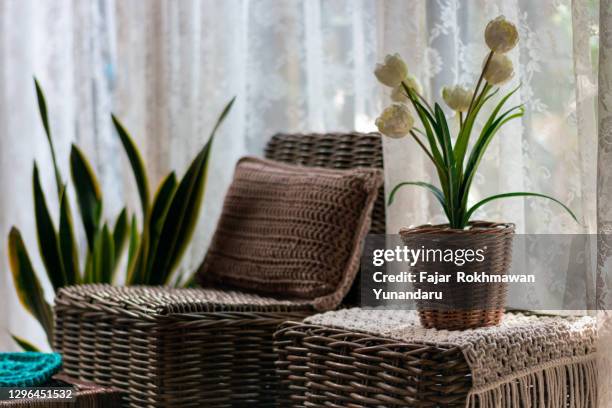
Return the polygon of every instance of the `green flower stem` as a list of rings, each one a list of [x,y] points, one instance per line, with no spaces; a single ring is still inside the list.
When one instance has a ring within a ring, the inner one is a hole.
[[[467,115],[469,115],[471,111],[473,106],[480,86],[484,77],[484,74],[487,68],[494,53],[493,51],[490,51],[487,57],[481,73],[474,90],[474,93],[467,112]]]

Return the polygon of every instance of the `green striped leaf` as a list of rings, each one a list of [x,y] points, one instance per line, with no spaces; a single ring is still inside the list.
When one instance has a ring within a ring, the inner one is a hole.
[[[132,265],[134,261],[139,245],[139,240],[140,236],[138,232],[137,220],[136,215],[133,215],[130,227],[130,237],[128,251],[128,273],[125,278],[130,282],[129,276],[129,272]]]
[[[66,277],[60,253],[58,238],[54,225],[48,210],[44,193],[41,186],[37,164],[34,164],[33,177],[33,186],[34,204],[37,233],[40,254],[46,269],[49,278],[55,290],[66,285]]]
[[[54,170],[56,181],[56,186],[58,194],[58,199],[61,195],[61,191],[63,184],[61,175],[58,167],[57,162],[55,151],[52,139],[51,132],[48,120],[48,116],[46,100],[42,89],[37,79],[34,78],[35,87],[37,96],[39,111],[43,125],[50,149]]]
[[[12,274],[19,301],[28,312],[40,322],[47,336],[50,345],[52,344],[53,332],[53,315],[51,307],[45,299],[43,290],[31,263],[30,259],[19,230],[14,227],[9,232],[8,247],[8,254],[10,267]]]
[[[72,177],[77,195],[77,201],[79,206],[88,244],[90,250],[93,250],[94,240],[98,230],[102,211],[102,195],[95,174],[86,158],[76,145],[72,145],[70,157],[71,169]]]
[[[15,341],[23,351],[30,352],[41,352],[38,348],[28,341],[18,336],[11,334],[11,338]]]
[[[73,285],[80,283],[79,260],[79,256],[73,229],[73,224],[68,197],[66,184],[63,186],[60,201],[59,243],[60,253],[65,277],[66,285]]]
[[[162,228],[157,248],[151,268],[152,273],[148,284],[165,284],[171,273],[180,260],[190,240],[197,222],[204,190],[210,152],[215,133],[231,109],[235,99],[234,97],[226,106],[220,115],[209,139],[193,161],[178,186],[167,211],[167,215]]]
[[[148,253],[152,254],[156,253],[159,241],[169,207],[177,187],[177,182],[175,173],[171,172],[162,182],[159,187],[154,199],[149,221],[150,230],[149,249]],[[152,256],[148,258],[146,274],[145,275],[145,281],[148,281],[153,263],[153,258]]]
[[[126,245],[127,239],[129,234],[127,209],[123,208],[116,220],[113,230],[113,240],[115,256],[113,268],[113,277],[116,272],[118,265]]]
[[[112,120],[123,146],[125,152],[128,157],[138,188],[143,214],[143,219],[145,219],[148,215],[150,203],[149,202],[149,187],[145,167],[139,151],[128,132],[115,115],[111,115]]]

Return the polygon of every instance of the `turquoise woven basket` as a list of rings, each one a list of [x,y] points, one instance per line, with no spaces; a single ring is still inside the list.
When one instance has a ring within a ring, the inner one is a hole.
[[[62,362],[61,355],[57,353],[21,352],[23,353],[0,353],[0,387],[29,387],[40,386],[49,380],[61,367]]]

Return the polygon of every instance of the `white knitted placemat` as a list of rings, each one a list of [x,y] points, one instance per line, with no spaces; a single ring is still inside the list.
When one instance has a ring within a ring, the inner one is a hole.
[[[585,316],[573,317],[525,315],[518,313],[507,313],[499,326],[461,331],[426,329],[421,326],[416,311],[388,310],[370,310],[354,308],[314,315],[305,319],[307,323],[363,332],[404,342],[457,346],[461,348],[472,373],[474,387],[466,406],[483,407],[527,406],[564,407],[589,407],[596,397],[596,370],[595,357],[596,323],[594,318]],[[568,394],[577,402],[568,405],[564,401]]]

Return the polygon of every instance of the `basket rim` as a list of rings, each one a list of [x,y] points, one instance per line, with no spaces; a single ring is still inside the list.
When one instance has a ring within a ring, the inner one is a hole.
[[[467,228],[463,229],[450,228],[449,223],[439,224],[424,224],[412,227],[401,227],[398,234],[405,236],[421,234],[455,234],[459,235],[484,234],[489,233],[493,234],[504,233],[514,233],[516,227],[514,223],[496,222],[475,220],[469,222]]]

